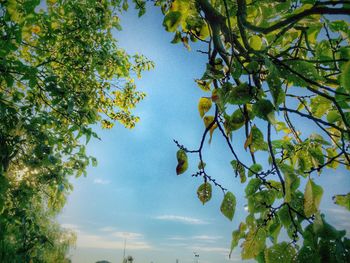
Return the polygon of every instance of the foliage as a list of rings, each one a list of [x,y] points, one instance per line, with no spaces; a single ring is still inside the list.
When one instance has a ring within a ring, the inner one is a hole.
[[[242,238],[242,259],[254,258],[260,262],[345,262],[349,257],[349,239],[344,237],[345,233],[336,230],[325,222],[321,216],[319,208],[324,188],[317,184],[316,174],[321,175],[325,169],[350,168],[349,142],[350,134],[350,70],[349,22],[350,3],[346,1],[326,1],[306,0],[302,1],[236,0],[180,0],[168,1],[156,1],[165,15],[163,24],[166,30],[175,34],[172,43],[181,42],[190,50],[190,42],[201,41],[206,50],[200,50],[209,57],[202,78],[195,81],[205,94],[199,100],[198,109],[205,126],[198,150],[190,150],[175,140],[181,152],[198,154],[200,165],[206,160],[202,153],[208,134],[210,143],[214,132],[221,134],[232,154],[232,169],[246,187],[245,191],[248,205],[248,216],[233,233],[232,249],[236,248]],[[201,165],[194,176],[202,176],[204,183],[198,190],[198,197],[202,203],[208,202],[212,194],[212,188],[203,186],[213,185],[223,191],[224,197],[221,209],[224,215],[232,220],[235,207],[234,195],[219,183],[220,179],[206,172],[205,166]],[[349,194],[334,196],[335,203],[349,209]],[[284,236],[286,232],[291,242],[277,242],[279,236]],[[234,138],[245,135],[245,141],[240,144]],[[232,197],[231,206],[226,205],[228,196]]]
[[[118,12],[128,7],[120,1],[110,0],[99,1],[27,0],[23,1],[9,0],[0,2],[0,134],[0,262],[66,262],[65,255],[72,238],[53,223],[53,218],[65,203],[66,196],[72,188],[68,180],[70,175],[81,176],[89,164],[96,165],[96,159],[86,155],[83,137],[87,144],[91,137],[99,138],[90,126],[99,123],[105,128],[111,128],[114,121],[118,121],[126,127],[132,128],[139,119],[132,114],[132,109],[146,95],[136,90],[133,78],[140,77],[141,71],[153,68],[153,63],[140,55],[130,56],[120,49],[112,35],[112,29],[120,29]],[[145,9],[138,5],[141,14]]]

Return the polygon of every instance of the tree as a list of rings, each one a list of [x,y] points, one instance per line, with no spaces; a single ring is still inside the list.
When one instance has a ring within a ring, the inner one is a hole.
[[[142,71],[153,67],[153,63],[140,55],[130,56],[123,50],[119,48],[112,34],[112,29],[120,29],[118,11],[128,8],[119,1],[75,1],[49,0],[42,4],[40,0],[27,0],[23,1],[9,0],[0,2],[0,125],[0,262],[67,262],[65,255],[72,240],[71,235],[58,227],[54,222],[54,217],[63,207],[67,194],[73,189],[68,180],[69,176],[86,174],[85,170],[89,164],[96,165],[96,159],[85,154],[85,146],[92,137],[99,138],[90,126],[99,123],[105,128],[111,128],[116,120],[128,128],[133,128],[139,117],[132,115],[132,110],[145,94],[136,90],[133,78],[140,75]]]
[[[345,237],[345,231],[339,231],[327,223],[319,208],[324,189],[317,182],[316,176],[321,175],[326,168],[335,169],[341,166],[350,169],[349,141],[350,135],[350,70],[349,23],[350,1],[327,1],[305,0],[300,1],[240,0],[233,1],[221,0],[177,0],[173,1],[156,1],[165,15],[163,23],[166,30],[175,34],[172,43],[181,42],[190,50],[190,42],[200,41],[208,49],[201,52],[208,56],[206,70],[201,78],[196,81],[205,94],[199,100],[198,109],[205,127],[198,149],[188,149],[175,140],[179,150],[177,154],[178,163],[176,170],[178,176],[188,169],[188,154],[197,155],[199,160],[198,171],[191,176],[204,178],[197,191],[198,197],[203,204],[210,200],[213,186],[223,192],[221,211],[229,220],[233,220],[237,197],[220,183],[220,179],[206,172],[203,149],[208,138],[210,143],[214,132],[221,134],[233,156],[231,164],[235,174],[245,186],[249,215],[232,234],[231,252],[241,241],[242,259],[255,259],[260,262],[346,262],[350,256],[350,240]],[[335,203],[350,209],[350,193],[334,196]],[[277,239],[285,231],[290,239],[281,242]],[[302,124],[311,126],[314,132],[302,131]],[[240,144],[234,138],[241,135],[245,136],[244,142]]]
[[[134,260],[134,258],[133,257],[129,255],[127,258],[127,262],[128,262],[132,263]]]

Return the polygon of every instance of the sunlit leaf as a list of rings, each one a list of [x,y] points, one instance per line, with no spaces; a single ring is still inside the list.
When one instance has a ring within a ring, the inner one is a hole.
[[[176,168],[176,172],[178,176],[179,175],[183,173],[187,170],[188,166],[188,158],[186,153],[183,149],[179,149],[177,153],[177,159],[178,163]]]
[[[349,61],[343,66],[341,76],[341,84],[349,93],[350,91],[350,61]]]
[[[181,16],[182,16],[181,12],[177,11],[172,11],[174,12],[170,12],[164,17],[163,24],[163,25],[167,31],[172,32],[174,32],[177,28],[179,25],[181,21]]]
[[[220,209],[223,215],[232,221],[235,212],[236,204],[236,198],[233,193],[229,192],[227,192],[224,197],[223,201],[222,201]]]
[[[211,184],[207,183],[202,183],[204,184],[200,185],[197,191],[197,195],[199,199],[202,203],[203,205],[211,199],[212,195],[212,188]]]
[[[290,244],[286,242],[282,242],[266,249],[265,250],[264,252],[265,256],[265,262],[268,263],[273,263],[278,262],[289,263],[294,262],[294,258],[296,253],[295,249],[292,244]]]
[[[350,210],[350,193],[349,193],[345,195],[335,195],[333,198],[333,199],[335,203],[336,204],[344,207],[349,210]]]
[[[201,98],[200,99],[198,105],[198,110],[200,114],[201,118],[202,117],[206,114],[205,113],[209,111],[212,106],[212,102],[211,99],[203,97]]]
[[[257,35],[252,35],[254,36],[250,37],[249,42],[250,46],[254,49],[256,50],[260,50],[262,46],[262,39]]]
[[[242,245],[242,254],[241,252],[242,259],[249,259],[254,258],[265,248],[266,232],[264,228],[259,228],[257,229],[251,229],[248,233],[245,240]]]
[[[323,193],[323,189],[319,186],[314,183],[310,178],[307,183],[305,188],[304,199],[304,212],[307,217],[309,217],[313,215],[313,214],[317,212],[320,204]]]

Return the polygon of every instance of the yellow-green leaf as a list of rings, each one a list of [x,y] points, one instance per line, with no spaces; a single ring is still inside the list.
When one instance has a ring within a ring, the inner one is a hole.
[[[242,250],[241,255],[242,259],[251,259],[256,257],[265,247],[266,236],[266,232],[265,229],[260,227],[260,228],[252,230],[249,231],[244,242],[242,244]]]
[[[304,210],[305,216],[309,217],[316,213],[318,210],[323,193],[323,189],[319,186],[314,183],[310,178],[307,183],[305,188],[304,199]]]
[[[195,81],[198,85],[203,91],[210,91],[210,87],[211,81],[207,81],[199,79],[195,80]]]
[[[163,21],[163,25],[167,31],[172,32],[174,32],[177,28],[179,25],[181,21],[181,12],[177,11],[173,11],[175,12],[170,12],[165,16]]]
[[[214,116],[205,116],[203,119],[204,123],[206,128],[208,128],[211,123],[213,123],[214,119]]]
[[[210,183],[202,183],[204,184],[200,185],[197,191],[197,195],[199,199],[202,203],[203,205],[211,199],[212,195],[212,187]]]
[[[234,215],[236,204],[236,199],[233,193],[229,192],[228,191],[225,195],[220,208],[221,211],[228,219],[232,221]]]
[[[182,149],[180,149],[179,151],[178,149],[177,156],[178,164],[176,168],[176,172],[178,176],[179,175],[183,173],[187,170],[188,166],[188,160],[186,152]]]
[[[265,258],[265,262],[268,263],[274,263],[278,262],[289,263],[293,262],[293,259],[296,253],[294,247],[286,242],[281,242],[283,243],[277,244],[267,249],[266,248],[264,252]]]
[[[341,85],[348,91],[350,91],[350,61],[349,61],[343,66],[341,76]]]
[[[245,237],[245,233],[246,227],[247,227],[245,223],[241,222],[238,229],[232,232],[231,248],[230,250],[229,257],[231,257],[232,252],[234,248],[238,245],[240,239]]]
[[[348,210],[350,210],[350,193],[349,193],[345,195],[336,195],[333,197],[334,203],[344,207]]]
[[[249,41],[249,45],[255,50],[260,50],[262,46],[262,40],[259,36],[255,35],[251,36],[253,37],[250,37]]]
[[[198,110],[201,117],[202,119],[206,112],[207,112],[211,109],[212,105],[212,103],[211,99],[203,97],[201,98],[200,99],[198,105]]]

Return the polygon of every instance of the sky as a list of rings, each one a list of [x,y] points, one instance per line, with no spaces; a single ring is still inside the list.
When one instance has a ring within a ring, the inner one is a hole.
[[[194,262],[194,253],[199,254],[199,262],[205,263],[224,262],[241,262],[239,248],[235,250],[232,256],[228,259],[231,233],[246,216],[244,192],[244,187],[235,176],[230,164],[232,158],[223,138],[214,133],[212,144],[205,143],[204,155],[207,162],[206,168],[209,173],[237,196],[237,209],[232,223],[220,213],[220,206],[223,195],[219,189],[214,189],[212,200],[203,206],[196,196],[196,190],[203,180],[189,176],[196,171],[198,157],[190,155],[189,171],[178,177],[175,172],[177,148],[173,141],[174,138],[191,150],[198,148],[204,127],[197,110],[198,99],[205,95],[193,80],[201,77],[205,69],[206,56],[195,51],[201,48],[198,44],[192,46],[192,52],[187,51],[181,44],[174,45],[170,43],[173,37],[171,33],[166,32],[162,26],[162,15],[160,9],[150,6],[145,15],[139,19],[133,8],[121,16],[122,31],[114,32],[119,44],[130,54],[142,53],[155,62],[155,69],[144,73],[142,79],[136,81],[139,88],[147,93],[147,97],[137,107],[135,113],[142,119],[133,130],[126,129],[118,124],[111,130],[95,129],[102,140],[92,140],[87,147],[87,151],[98,159],[98,167],[88,167],[87,177],[72,179],[74,188],[62,213],[58,218],[63,227],[74,230],[77,234],[77,246],[70,252],[73,263],[93,263],[99,260],[107,260],[113,263],[122,262],[124,244],[126,240],[126,255],[132,255],[135,259],[134,263],[159,263],[184,262]],[[339,168],[336,172],[327,170],[321,177],[315,179],[316,183],[327,186],[321,205],[327,220],[342,229],[350,230],[347,211],[332,204],[331,197],[336,193],[347,193],[350,187],[349,172]],[[245,138],[239,134],[233,138],[233,145],[241,145]],[[302,129],[313,129],[313,127],[300,122]]]

